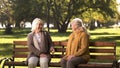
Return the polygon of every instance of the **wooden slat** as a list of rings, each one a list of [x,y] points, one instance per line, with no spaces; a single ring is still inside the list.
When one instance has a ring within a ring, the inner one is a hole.
[[[67,50],[64,48],[55,48],[55,52],[65,52]]]
[[[90,52],[93,53],[115,53],[114,49],[90,49]],[[13,51],[18,52],[29,52],[28,48],[17,48],[13,49]],[[65,52],[66,49],[59,48],[55,48],[55,52]]]
[[[60,45],[60,42],[58,41],[54,41],[53,44],[56,45]]]
[[[20,62],[16,61],[15,62],[11,61],[12,62],[5,62],[4,66],[5,65],[12,66],[12,65],[19,66],[27,66],[24,62]]]
[[[91,55],[91,59],[111,59],[109,60],[115,59],[115,56],[113,55]],[[27,54],[17,54],[19,53],[16,54],[15,53],[13,57],[18,58],[26,58],[27,56]],[[54,54],[53,53],[52,58],[57,58],[55,57],[60,58],[64,56],[61,54]]]
[[[14,54],[13,57],[18,58],[27,58],[27,54]],[[60,60],[62,56],[63,58],[63,55],[61,54],[55,54],[51,55],[52,57],[53,58],[60,58]]]
[[[61,55],[56,55],[58,54],[54,55],[56,54],[52,55],[52,58],[60,58],[60,59],[64,56],[60,54]]]
[[[77,65],[80,67],[77,68],[112,68],[112,65],[114,64],[110,63],[89,63],[87,64],[81,64]]]
[[[3,65],[7,66],[5,65],[12,66],[10,65],[21,66],[27,66],[29,65],[25,64],[24,60],[23,62],[17,62],[19,61],[15,62],[11,61],[13,62],[7,62]],[[60,63],[58,63],[54,62],[53,64],[53,62],[49,64],[49,67],[61,67]],[[39,66],[39,65],[40,64],[36,65]]]
[[[113,55],[91,55],[91,59],[115,59],[115,56]],[[14,56],[12,57],[19,58],[26,58],[27,56],[27,54],[14,54]],[[55,54],[51,56],[53,57],[51,58],[57,58],[55,57],[60,58],[64,56],[61,54]]]
[[[115,53],[115,50],[113,49],[89,49],[90,52],[95,53]]]
[[[28,55],[26,54],[14,54],[13,57],[16,58],[27,58]]]
[[[62,46],[66,46],[67,45],[67,41],[64,41],[59,44]]]
[[[15,52],[29,52],[29,49],[27,48],[16,48],[12,50]],[[64,49],[62,48],[55,48],[55,52],[65,52],[66,51],[65,47]]]
[[[66,46],[67,42],[68,41],[61,41],[63,42],[59,41],[54,41],[53,44],[55,45]]]
[[[93,68],[111,68],[112,67],[112,63],[90,63],[86,64],[79,64],[79,67],[78,68],[84,67],[83,68],[85,67],[90,68],[92,67]],[[23,62],[7,62],[3,65],[7,65],[11,66],[9,65],[22,66],[26,66],[28,65]],[[58,61],[58,63],[53,63],[53,62],[49,64],[49,67],[61,67],[61,65]],[[39,64],[38,65],[39,67]]]
[[[109,47],[107,46],[111,47],[115,47],[115,42],[102,42],[98,41],[96,42],[90,42],[89,45],[92,46],[98,46],[107,47],[105,46]]]
[[[115,59],[115,56],[113,55],[90,55],[91,59],[103,59],[101,60],[107,59],[111,60]]]
[[[13,41],[13,44],[16,45],[27,45],[27,41]]]
[[[114,53],[116,52],[112,49],[90,49],[90,52],[93,53]],[[18,52],[29,52],[28,48],[17,48],[13,49],[13,51]],[[55,52],[65,52],[66,49],[59,48],[55,48]]]
[[[113,46],[111,47],[115,46],[115,42],[102,42],[99,41],[95,42],[91,42],[89,43],[91,47],[92,46]],[[56,45],[66,46],[67,42],[68,41],[61,41],[63,42],[59,41],[54,41],[53,44]],[[27,41],[14,41],[12,42],[16,45],[27,45]]]
[[[12,50],[15,52],[29,52],[28,48],[16,48]]]
[[[93,53],[114,53],[116,52],[112,49],[90,49],[90,52]],[[17,48],[13,49],[13,51],[18,52],[29,52],[28,48]],[[55,48],[55,52],[65,52],[66,49],[59,48]]]

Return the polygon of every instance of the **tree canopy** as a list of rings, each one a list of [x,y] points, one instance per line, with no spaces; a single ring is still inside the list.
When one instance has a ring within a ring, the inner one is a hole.
[[[53,23],[58,30],[58,32],[66,32],[68,25],[71,19],[77,17],[81,18],[85,22],[89,22],[94,19],[105,22],[111,18],[115,17],[117,13],[116,4],[116,0],[1,0],[0,3],[0,21],[3,22],[3,20],[9,20],[8,23],[12,23],[9,21],[15,21],[16,25],[16,27],[20,27],[20,22],[23,21],[31,21],[35,18],[38,17],[44,20],[47,24],[48,30],[49,28],[49,24],[52,23]]]

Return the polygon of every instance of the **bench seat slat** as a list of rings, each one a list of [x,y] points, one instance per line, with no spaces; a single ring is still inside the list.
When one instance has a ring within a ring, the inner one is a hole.
[[[27,45],[27,41],[13,41],[13,44],[16,45]]]
[[[91,57],[90,55],[91,59],[104,59],[102,60],[106,59],[113,60],[115,59],[115,56],[113,55],[91,55]]]
[[[95,46],[98,47],[96,46],[108,47],[115,47],[115,42],[103,42],[97,41],[95,42],[90,42],[89,45],[91,46]]]
[[[77,66],[82,67],[98,67],[96,68],[100,67],[103,68],[101,67],[112,67],[112,63],[88,63],[86,64],[80,64]],[[11,65],[20,66],[26,66],[28,65],[23,62],[15,62],[11,61],[13,62],[7,62],[3,65],[13,66]],[[61,67],[60,62],[55,63],[57,62],[51,62],[49,65],[49,67]],[[39,66],[39,65],[38,64],[38,66]],[[103,65],[104,65],[105,66],[103,66]]]
[[[29,49],[27,48],[16,48],[14,49],[13,50],[13,51],[18,52],[29,52]],[[65,52],[66,49],[59,48],[55,48],[55,52]]]
[[[62,42],[58,41],[54,41],[53,43],[55,46],[58,45],[62,46],[66,46],[67,42],[67,41]]]
[[[91,55],[91,59],[107,59],[114,60],[115,58],[115,56],[113,55]],[[16,54],[12,57],[19,58],[26,58],[27,56],[27,54]],[[53,57],[51,58],[57,58],[55,57],[60,58],[64,56],[60,54],[55,54],[51,56]]]
[[[11,61],[13,62],[7,62],[3,65],[13,66],[11,65],[20,66],[27,66],[27,63],[26,65],[24,61],[22,62],[15,62]],[[60,63],[58,63],[54,62],[53,64],[53,62],[49,64],[49,67],[60,67],[61,66]],[[39,67],[39,64],[38,65]]]
[[[98,53],[114,53],[114,49],[90,49],[90,52],[92,52],[95,53],[93,52]],[[16,48],[14,49],[13,50],[13,51],[18,52],[29,52],[29,49],[27,48]],[[55,48],[55,52],[65,52],[66,49],[64,48],[65,49],[61,48]]]
[[[27,58],[28,55],[26,54],[14,54],[13,57],[16,58]]]
[[[114,49],[89,49],[89,51],[95,53],[93,52],[98,53],[114,53],[115,52]]]
[[[16,54],[12,57],[17,58],[27,58],[27,54]],[[57,58],[55,57],[60,58],[64,56],[60,54],[55,54],[51,56],[53,57],[51,58]]]
[[[77,65],[80,67],[77,68],[112,68],[112,65],[114,64],[110,63],[92,63],[94,64],[90,63],[86,63],[88,64],[81,64]]]
[[[16,48],[14,49],[13,50],[13,51],[18,52],[28,52],[29,51],[28,48]]]

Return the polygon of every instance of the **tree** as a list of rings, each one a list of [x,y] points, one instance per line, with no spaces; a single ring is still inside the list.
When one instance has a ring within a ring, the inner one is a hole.
[[[115,0],[11,0],[11,1],[9,0],[12,4],[15,7],[12,7],[13,11],[12,9],[12,14],[15,14],[10,16],[9,17],[14,18],[16,23],[16,27],[20,27],[20,22],[24,20],[25,21],[31,21],[35,18],[38,17],[42,19],[47,22],[48,32],[49,30],[49,23],[51,23],[51,21],[54,21],[57,26],[58,32],[66,32],[67,28],[68,25],[71,19],[77,17],[82,18],[83,20],[87,18],[88,19],[90,19],[87,21],[92,21],[92,19],[96,19],[96,15],[97,16],[99,20],[101,16],[101,19],[106,18],[106,19],[112,17],[116,16],[115,15],[115,11],[113,7],[115,6],[114,4]]]
[[[1,15],[1,21],[4,22],[6,21],[5,25],[6,24],[5,34],[6,33],[7,34],[11,34],[12,33],[12,29],[11,25],[13,24],[14,20],[12,8],[12,4],[13,5],[11,0],[2,0],[0,1],[1,5],[0,4],[1,8],[0,10],[2,11],[0,11]],[[4,15],[6,17],[3,17]],[[3,18],[3,21],[2,19]]]
[[[79,8],[78,6],[82,6],[83,4],[78,0],[52,0],[52,7],[53,17],[55,21],[57,26],[58,32],[66,32],[68,24],[69,24],[70,20],[71,19],[74,14],[75,16],[76,11],[78,13],[80,11],[77,11]]]
[[[111,9],[111,5],[114,6],[115,1],[109,0],[52,0],[52,11],[53,17],[57,25],[58,32],[66,32],[67,27],[71,18],[77,17],[84,18],[84,15],[83,14],[87,12],[90,13],[88,17],[91,17],[89,18],[90,20],[88,21],[92,20],[90,21],[94,20],[94,16],[91,14],[95,12],[100,15],[102,14],[104,18],[114,17],[115,15],[115,11],[114,11],[112,7]]]
[[[14,10],[15,19],[16,23],[16,27],[20,27],[20,22],[24,20],[25,21],[31,21],[35,18],[37,17],[42,19],[45,20],[46,20],[46,11],[47,13],[46,9],[46,5],[45,7],[46,3],[45,5],[46,0],[41,0],[43,1],[39,0],[15,0],[14,3],[15,3]]]
[[[50,19],[50,10],[51,4],[51,0],[46,0],[47,4],[46,5],[47,11],[46,18],[48,19],[46,19],[48,31],[50,31],[49,25]]]

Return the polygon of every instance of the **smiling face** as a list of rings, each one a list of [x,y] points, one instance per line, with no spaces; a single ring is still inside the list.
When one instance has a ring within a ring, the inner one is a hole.
[[[32,27],[31,31],[36,32],[38,32],[42,30],[43,28],[43,21],[41,19],[37,18],[35,18],[32,23]]]
[[[42,23],[38,23],[36,29],[36,30],[41,31],[43,28],[43,24]]]

